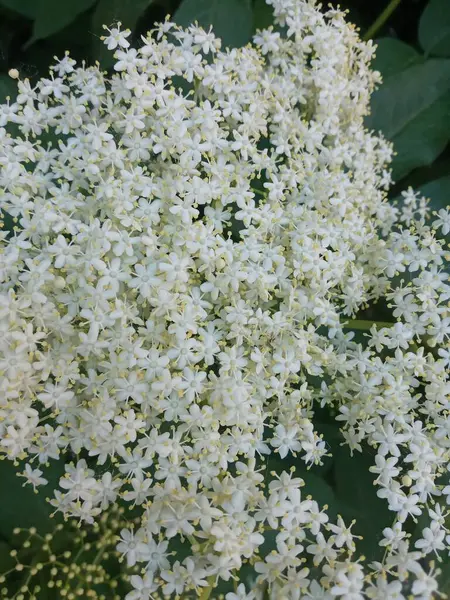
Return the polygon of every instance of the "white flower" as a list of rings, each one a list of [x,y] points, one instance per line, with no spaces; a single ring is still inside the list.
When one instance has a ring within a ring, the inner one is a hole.
[[[275,432],[276,436],[270,442],[273,447],[277,449],[281,458],[285,458],[289,452],[295,452],[300,450],[302,446],[298,439],[298,427],[294,426],[287,429],[282,425],[276,425]]]
[[[337,523],[336,525],[329,523],[326,527],[335,534],[335,545],[339,548],[345,544],[349,549],[349,550],[353,550],[355,546],[353,540],[354,536],[351,532],[351,528],[354,523],[353,521],[348,528],[345,524],[341,516],[338,516]]]
[[[130,582],[134,589],[125,596],[126,600],[151,600],[153,592],[155,592],[158,588],[158,584],[154,581],[152,573],[146,572],[143,577],[136,575],[131,575]]]
[[[29,482],[33,487],[34,491],[37,491],[36,488],[41,485],[45,485],[48,484],[48,480],[43,477],[41,477],[43,473],[40,469],[32,469],[30,465],[26,463],[24,472],[19,475],[26,479],[25,485]]]
[[[432,224],[433,227],[437,227],[441,228],[442,233],[444,236],[449,234],[450,230],[450,212],[448,208],[446,209],[440,209],[437,214],[438,218]]]
[[[109,29],[105,27],[109,34],[104,40],[106,45],[109,50],[113,50],[117,48],[117,47],[128,48],[130,45],[126,38],[131,34],[130,30],[121,31],[119,22],[115,28]]]
[[[147,548],[145,541],[145,535],[143,531],[139,530],[136,535],[131,531],[123,528],[121,532],[121,540],[118,544],[117,547],[118,552],[122,553],[126,558],[128,566],[132,566],[145,555]]]

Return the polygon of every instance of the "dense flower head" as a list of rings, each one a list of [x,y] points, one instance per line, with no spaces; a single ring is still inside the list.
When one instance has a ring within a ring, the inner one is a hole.
[[[122,530],[118,548],[130,567],[140,563],[143,576],[134,575],[128,600],[148,600],[162,594],[190,598],[238,577],[244,565],[253,566],[252,584],[240,583],[226,600],[322,598],[431,598],[436,588],[436,572],[428,559],[448,553],[450,421],[449,417],[450,299],[444,242],[438,238],[450,231],[448,211],[432,216],[426,201],[409,189],[398,206],[387,202],[392,146],[363,125],[372,91],[381,78],[369,68],[376,46],[362,42],[339,10],[322,11],[306,0],[272,0],[277,27],[257,32],[251,46],[225,50],[213,33],[194,25],[184,30],[167,20],[144,38],[139,48],[132,48],[120,26],[109,30],[104,43],[116,54],[113,76],[63,57],[35,86],[19,78],[17,98],[0,107],[0,208],[16,222],[12,232],[0,232],[0,431],[2,452],[11,460],[27,462],[23,476],[35,487],[45,482],[45,463],[66,455],[66,472],[51,502],[63,515],[92,523],[111,505],[122,501],[140,510],[139,527]],[[318,410],[336,414],[349,453],[372,447],[378,493],[392,512],[393,525],[379,534],[386,551],[382,563],[367,564],[357,550],[358,524],[331,518],[285,461],[292,455],[307,467],[328,461],[329,445],[314,423]],[[385,298],[396,322],[374,326],[362,344],[346,326],[359,311]],[[429,517],[418,541],[411,542],[406,524],[422,515]]]

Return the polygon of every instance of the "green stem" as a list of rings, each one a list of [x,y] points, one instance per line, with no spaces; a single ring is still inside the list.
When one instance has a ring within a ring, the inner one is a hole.
[[[257,193],[263,196],[267,196],[268,193],[267,190],[263,189],[260,189],[253,186],[250,186],[250,189],[256,193]]]
[[[375,36],[375,35],[381,28],[386,22],[394,11],[398,6],[402,0],[391,0],[387,6],[374,22],[363,37],[363,40],[367,41]]]
[[[344,324],[344,328],[360,330],[365,331],[369,331],[374,324],[378,329],[386,327],[391,327],[396,323],[390,322],[379,321],[365,320],[352,320]]]
[[[101,561],[102,557],[106,550],[106,545],[99,550],[94,559],[93,562],[94,565],[98,565]]]
[[[40,556],[41,555],[35,555],[35,556],[31,562],[30,565],[24,565],[24,567],[28,569],[28,571],[27,576],[23,582],[22,582],[20,587],[26,586],[28,589],[28,586],[33,576],[32,573],[33,568],[40,562],[43,562],[39,560]],[[20,589],[12,596],[12,600],[13,600],[19,595]],[[45,562],[42,564],[46,565],[51,563]]]

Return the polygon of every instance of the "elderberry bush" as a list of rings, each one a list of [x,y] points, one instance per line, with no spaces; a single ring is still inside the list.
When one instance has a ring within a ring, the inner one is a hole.
[[[293,599],[431,599],[437,591],[438,561],[449,555],[450,539],[448,527],[450,431],[448,367],[450,363],[450,300],[444,236],[450,231],[449,210],[432,213],[423,197],[408,188],[398,206],[387,202],[393,146],[365,125],[370,96],[381,77],[369,68],[376,46],[362,40],[338,9],[321,10],[306,0],[272,0],[276,26],[257,32],[252,43],[240,49],[224,49],[213,31],[196,26],[181,28],[167,19],[131,48],[128,29],[110,28],[104,42],[116,59],[112,76],[95,66],[77,65],[68,53],[35,85],[19,77],[17,99],[0,106],[0,208],[16,223],[11,231],[0,232],[0,445],[5,458],[21,464],[22,477],[35,488],[46,483],[46,463],[65,458],[65,474],[50,495],[54,510],[91,526],[115,506],[130,505],[139,517],[121,531],[117,549],[130,569],[137,567],[127,599],[218,597],[223,588],[226,600]],[[306,475],[341,451],[320,424],[326,417],[339,428],[350,471],[364,450],[372,459],[367,471],[391,520],[375,540],[383,550],[379,560],[364,560],[357,520],[341,516],[342,507],[321,502]],[[390,308],[392,321],[370,324],[359,339],[352,330],[364,328],[359,312],[382,301]]]

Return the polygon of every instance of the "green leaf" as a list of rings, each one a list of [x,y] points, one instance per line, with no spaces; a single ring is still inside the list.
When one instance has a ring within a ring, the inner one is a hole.
[[[199,25],[208,30],[211,25],[215,34],[222,39],[223,45],[229,47],[239,47],[244,45],[250,40],[252,29],[252,13],[250,0],[184,0],[174,15],[174,21],[181,26],[187,26],[193,24],[196,20]]]
[[[302,495],[306,496],[310,495],[319,505],[321,507],[327,506],[327,513],[331,519],[335,519],[337,512],[336,501],[334,492],[331,486],[321,477],[309,471],[306,470],[303,472],[296,471],[295,475],[300,477],[305,481],[305,485],[302,489]]]
[[[4,7],[14,11],[19,14],[30,19],[34,19],[36,11],[37,4],[36,0],[0,0],[0,5],[4,6]]]
[[[450,137],[450,60],[433,59],[408,68],[385,80],[384,84],[372,96],[371,113],[366,123],[369,128],[380,131],[393,143],[397,155],[392,163],[394,179],[399,180],[416,167],[431,164],[444,148]]]
[[[381,38],[376,41],[377,46],[376,55],[372,63],[372,69],[382,72],[383,80],[404,70],[414,65],[424,61],[423,57],[411,46],[394,38]]]
[[[63,29],[73,21],[77,16],[90,8],[97,0],[36,0],[35,20],[34,22],[32,38],[28,41],[27,46],[31,45],[34,41],[46,38]]]
[[[0,104],[6,102],[6,97],[14,98],[16,94],[17,90],[17,84],[12,78],[7,75],[0,75]]]
[[[374,463],[374,459],[368,451],[351,456],[347,447],[341,447],[334,454],[335,475],[336,487],[335,492],[341,508],[343,517],[346,523],[356,518],[356,522],[352,529],[355,534],[363,536],[363,539],[356,543],[358,551],[365,555],[368,561],[377,560],[383,555],[383,549],[378,545],[382,538],[382,530],[391,525],[394,519],[394,513],[390,512],[385,501],[376,495],[376,488],[373,484],[375,476],[368,470]]]
[[[272,480],[272,476],[267,475],[273,471],[277,473],[284,471],[289,471],[293,466],[295,470],[294,476],[304,479],[305,485],[302,489],[302,496],[310,496],[322,507],[328,505],[328,513],[332,519],[336,516],[337,512],[335,497],[334,491],[325,478],[327,475],[327,469],[323,466],[314,466],[308,469],[305,463],[297,456],[289,455],[283,459],[278,456],[272,455],[268,461],[266,476],[267,476],[266,485]]]
[[[13,557],[10,556],[10,554],[12,547],[4,541],[0,541],[0,575],[11,569],[15,566],[16,562]]]
[[[418,33],[419,41],[426,54],[443,57],[450,57],[450,2],[447,0],[431,0],[425,9],[420,20]]]
[[[410,540],[413,545],[416,541],[422,537],[423,531],[425,527],[430,527],[431,519],[427,510],[423,510],[421,514],[415,518],[417,522],[411,524],[411,530],[407,532],[411,534]]]
[[[422,195],[430,199],[430,204],[432,209],[437,211],[450,205],[450,176],[446,176],[430,182],[420,187],[418,190]]]
[[[108,50],[100,38],[106,34],[103,25],[109,27],[117,22],[121,22],[124,29],[133,29],[139,18],[154,0],[100,0],[93,14],[91,23],[93,36],[92,41],[92,55],[94,59],[98,60],[104,68],[110,67],[114,62],[113,52]]]
[[[446,557],[442,563],[438,563],[438,568],[442,571],[438,578],[439,591],[444,594],[448,597],[450,593],[450,557]]]
[[[253,30],[263,29],[267,28],[271,25],[273,25],[273,10],[271,6],[267,4],[265,0],[255,0],[253,8]]]
[[[0,536],[8,540],[12,539],[13,529],[17,527],[26,528],[36,526],[41,534],[49,532],[54,528],[60,517],[51,518],[51,513],[55,510],[45,499],[56,486],[59,479],[64,473],[63,463],[59,461],[51,461],[50,466],[41,468],[43,475],[50,483],[46,486],[42,487],[38,493],[34,493],[33,488],[29,485],[23,486],[25,479],[16,475],[23,470],[23,466],[16,468],[9,459],[0,460],[0,479],[1,483],[0,492]]]

